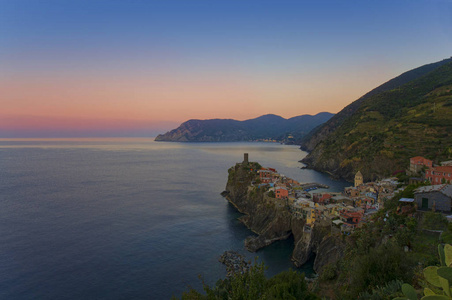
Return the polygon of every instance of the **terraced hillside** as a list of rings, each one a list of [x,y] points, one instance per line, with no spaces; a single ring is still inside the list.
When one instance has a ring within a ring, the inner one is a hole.
[[[328,134],[317,142],[312,151],[304,160],[307,165],[318,170],[329,172],[339,177],[351,179],[356,171],[360,169],[366,179],[371,179],[389,175],[395,171],[403,169],[407,167],[409,157],[421,155],[438,162],[443,160],[452,158],[452,63],[449,59],[442,65],[420,77],[396,88],[374,94],[361,101],[356,109]]]

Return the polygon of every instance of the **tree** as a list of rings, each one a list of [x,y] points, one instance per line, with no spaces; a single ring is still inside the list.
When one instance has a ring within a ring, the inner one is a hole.
[[[266,266],[262,263],[255,263],[248,271],[242,274],[237,272],[229,278],[223,280],[219,280],[213,288],[208,286],[203,281],[205,295],[202,294],[192,289],[182,295],[182,300],[194,300],[203,299],[214,300],[218,299],[233,300],[249,300],[272,299],[299,299],[314,300],[319,299],[317,296],[309,291],[304,275],[292,270],[285,271],[278,274],[269,279],[266,278],[265,273]]]

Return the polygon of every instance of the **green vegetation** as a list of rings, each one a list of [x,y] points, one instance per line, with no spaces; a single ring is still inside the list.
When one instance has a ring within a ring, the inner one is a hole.
[[[444,230],[447,226],[447,219],[442,214],[433,212],[429,211],[431,212],[426,212],[424,213],[424,217],[423,228],[431,230]]]
[[[422,283],[424,297],[421,299],[430,300],[452,299],[452,292],[451,288],[452,278],[452,247],[449,243],[444,246],[439,245],[438,250],[440,261],[440,266],[429,266],[423,270],[423,279]],[[404,297],[399,297],[393,299],[395,300],[417,300],[418,298],[417,293],[413,286],[406,284],[402,284],[402,290]]]
[[[445,243],[452,244],[452,223],[450,223],[447,225],[447,229],[442,233],[441,237],[441,241]]]
[[[400,184],[405,188],[391,199],[384,202],[384,208],[375,213],[370,221],[365,223],[348,236],[341,235],[329,236],[330,232],[321,234],[322,242],[329,239],[333,241],[326,248],[341,246],[339,255],[332,260],[324,260],[320,265],[319,277],[309,286],[302,275],[293,271],[283,272],[271,278],[265,277],[263,264],[255,264],[246,274],[235,274],[231,277],[217,282],[214,288],[204,284],[204,292],[190,290],[182,295],[182,299],[319,299],[318,296],[328,299],[416,299],[422,288],[426,296],[421,299],[448,299],[452,280],[452,270],[444,271],[444,267],[433,267],[444,263],[446,256],[452,261],[452,246],[447,246],[438,258],[438,243],[452,243],[452,227],[442,213],[430,211],[417,211],[414,204],[400,203],[400,198],[413,198],[415,189],[428,183],[424,182],[410,185]],[[249,203],[254,203],[266,194],[274,198],[274,192],[268,192],[268,186],[259,187],[255,185],[250,189],[249,184],[257,179],[258,175],[254,171],[259,165],[250,162],[246,167],[239,164],[229,170],[229,178],[249,196]],[[439,285],[432,285],[430,277],[432,276],[447,278],[447,288],[444,282]],[[274,201],[268,201],[264,204],[266,211],[278,211]],[[397,179],[406,183],[409,178],[401,172]]]
[[[251,170],[259,170],[263,167],[257,162],[249,162],[247,166],[244,169],[248,171]]]
[[[309,115],[304,115],[286,119],[276,115],[269,114],[253,119],[242,121],[227,119],[193,120],[189,120],[183,123],[177,128],[170,131],[164,134],[158,135],[155,140],[160,141],[199,142],[221,142],[240,141],[269,140],[286,141],[288,135],[293,135],[295,139],[299,139],[308,133],[314,128],[330,119],[334,114],[323,112],[313,116]]]
[[[442,242],[450,242],[452,238],[452,225],[447,223],[443,214],[435,212],[417,212],[413,209],[404,214],[400,213],[398,200],[402,197],[413,197],[413,190],[420,185],[409,185],[400,193],[385,203],[385,208],[377,213],[371,222],[358,229],[350,236],[344,237],[347,247],[343,257],[336,265],[329,265],[324,268],[318,279],[318,288],[313,291],[327,297],[325,290],[332,290],[337,299],[392,299],[403,295],[400,290],[402,282],[407,282],[418,288],[422,283],[420,279],[422,269],[430,265],[440,264],[437,254],[438,244]]]
[[[452,63],[449,62],[429,73],[394,89],[377,93],[364,99],[352,114],[345,118],[341,124],[321,141],[308,157],[315,157],[314,165],[323,170],[322,163],[334,159],[336,165],[330,170],[343,176],[350,178],[357,170],[361,170],[365,178],[372,179],[371,174],[386,176],[398,170],[403,170],[407,167],[409,158],[420,155],[438,162],[452,158],[450,146],[452,142],[452,108],[450,104],[452,100]]]
[[[292,270],[285,271],[267,279],[264,273],[265,267],[263,263],[259,264],[255,263],[248,272],[242,274],[236,273],[230,278],[219,280],[213,288],[203,283],[205,295],[192,289],[182,295],[181,299],[186,300],[205,299],[244,300],[277,299],[321,299],[309,291],[304,275]]]
[[[318,296],[334,299],[391,299],[408,295],[413,295],[413,290],[422,288],[426,285],[422,269],[442,263],[437,255],[438,244],[442,242],[449,242],[452,238],[452,227],[441,213],[433,212],[418,212],[414,209],[401,212],[399,200],[402,197],[412,197],[414,189],[423,184],[417,185],[409,185],[392,199],[385,202],[384,209],[376,213],[371,221],[356,230],[349,236],[340,237],[345,241],[346,247],[344,254],[339,261],[325,265],[314,284],[308,286],[303,275],[293,271],[283,272],[271,278],[266,278],[264,272],[265,268],[263,264],[255,264],[246,274],[236,274],[229,278],[218,281],[214,287],[204,284],[204,293],[192,290],[183,294],[182,299],[318,299]],[[429,289],[438,294],[442,290],[437,287],[428,285]],[[257,193],[262,193],[261,189],[255,188]],[[402,286],[403,282],[409,283],[413,289],[406,284]],[[452,262],[452,251],[450,257]]]
[[[388,300],[399,295],[403,282],[399,280],[395,280],[389,282],[383,286],[378,286],[374,288],[373,288],[371,292],[364,292],[359,294],[359,299],[372,300],[388,299]]]

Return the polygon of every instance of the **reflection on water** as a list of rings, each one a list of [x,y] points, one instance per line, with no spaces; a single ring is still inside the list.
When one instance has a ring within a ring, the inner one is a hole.
[[[323,174],[310,170],[300,169],[301,165],[298,161],[306,154],[294,146],[266,143],[206,143],[188,144],[155,142],[151,139],[0,139],[0,146],[0,285],[0,298],[11,299],[97,299],[138,298],[169,299],[173,294],[180,295],[189,285],[201,290],[202,286],[197,275],[203,275],[207,283],[212,284],[225,275],[225,269],[217,260],[225,250],[235,250],[252,260],[257,256],[269,266],[268,274],[272,275],[293,266],[290,259],[294,241],[290,239],[276,243],[255,253],[246,252],[243,240],[253,233],[237,220],[240,215],[220,194],[227,182],[227,169],[243,159],[243,152],[249,153],[251,161],[276,168],[279,172],[302,182],[319,181],[339,190],[348,183],[341,181],[333,181]]]

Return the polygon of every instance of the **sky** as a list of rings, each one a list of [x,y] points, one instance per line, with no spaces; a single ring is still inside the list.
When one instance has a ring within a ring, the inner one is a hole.
[[[271,113],[287,118],[326,111],[336,113],[370,90],[410,69],[451,57],[452,53],[452,0],[368,0],[350,1],[226,0],[155,1],[149,0],[52,0],[0,0],[0,137],[48,137],[153,136],[174,128],[188,119],[229,118],[243,120]]]

